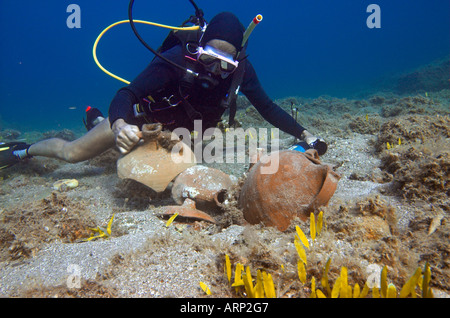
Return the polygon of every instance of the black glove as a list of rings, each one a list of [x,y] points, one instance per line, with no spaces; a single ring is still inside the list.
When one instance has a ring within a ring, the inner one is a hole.
[[[307,143],[310,148],[316,149],[319,155],[320,156],[326,153],[327,149],[327,145],[323,139],[315,136],[305,130],[302,134],[302,139]]]
[[[315,139],[311,141],[311,138],[307,138],[306,142],[307,142],[310,147],[316,149],[319,155],[320,156],[321,156],[326,153],[327,149],[327,145],[323,139],[321,138],[314,137]]]

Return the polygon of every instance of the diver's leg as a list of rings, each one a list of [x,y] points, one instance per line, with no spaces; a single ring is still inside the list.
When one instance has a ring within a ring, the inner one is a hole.
[[[59,159],[68,162],[73,163],[86,160],[94,157],[107,150],[115,145],[114,135],[110,127],[109,119],[107,117],[83,136],[73,141],[67,141],[57,138],[53,138],[41,141],[31,145],[27,153],[32,156],[42,156]]]

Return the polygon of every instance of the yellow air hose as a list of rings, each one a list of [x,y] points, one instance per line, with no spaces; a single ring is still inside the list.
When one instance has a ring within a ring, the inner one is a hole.
[[[103,67],[98,60],[96,52],[98,44],[100,40],[107,31],[116,26],[122,24],[129,23],[129,20],[121,20],[110,25],[103,30],[98,36],[94,43],[93,48],[93,57],[95,62],[100,69],[107,74],[112,77],[127,84],[130,84],[130,82],[110,72]],[[133,22],[138,23],[150,25],[174,30],[196,30],[200,28],[199,26],[183,27],[175,27],[156,23],[142,20],[133,20]]]

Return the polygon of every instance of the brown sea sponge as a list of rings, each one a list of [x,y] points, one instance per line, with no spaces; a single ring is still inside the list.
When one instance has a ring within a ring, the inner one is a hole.
[[[399,167],[394,173],[394,179],[397,184],[397,187],[404,197],[411,199],[419,199],[434,203],[440,202],[448,208],[450,189],[449,179],[450,171],[450,156],[449,152],[445,152],[436,156],[432,153],[428,154],[411,147],[406,155],[402,156]],[[409,160],[407,156],[413,154],[414,160]]]
[[[418,199],[437,204],[448,210],[450,190],[449,178],[450,172],[450,120],[448,116],[431,117],[427,116],[411,116],[388,122],[381,127],[376,144],[376,150],[380,152],[382,164],[380,168],[393,176],[394,186],[391,190],[395,193],[409,199]],[[389,150],[385,148],[388,142],[392,145]],[[400,146],[394,141],[401,139]]]
[[[430,98],[419,95],[414,96],[409,96],[397,99],[390,100],[383,105],[381,111],[381,115],[384,117],[396,117],[400,115],[416,114],[429,115],[439,113],[441,107],[440,103]]]
[[[423,144],[431,143],[437,140],[448,138],[450,137],[450,116],[428,116],[410,115],[396,118],[385,123],[380,128],[375,145],[375,151],[380,152],[386,149],[387,141],[391,145],[399,145],[399,138],[402,145]]]
[[[54,192],[51,195],[41,200],[29,203],[3,211],[0,226],[0,261],[20,259],[33,256],[40,248],[42,244],[57,241],[65,243],[72,243],[88,237],[90,233],[89,229],[95,226],[94,219],[86,209],[82,202],[75,202],[71,200],[65,195]]]
[[[362,134],[374,134],[378,133],[379,129],[380,129],[381,123],[380,119],[378,115],[370,115],[365,118],[362,116],[358,116],[353,118],[349,124],[349,128],[354,132]]]

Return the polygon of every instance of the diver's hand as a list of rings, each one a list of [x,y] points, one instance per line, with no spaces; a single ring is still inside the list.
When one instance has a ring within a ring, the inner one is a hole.
[[[114,123],[112,127],[113,132],[115,136],[116,145],[121,153],[124,154],[128,153],[140,140],[140,131],[138,127],[134,125],[127,124],[123,119],[117,119]]]
[[[308,145],[312,143],[318,139],[322,139],[318,137],[317,137],[306,130],[305,129],[302,133],[301,137]]]
[[[320,156],[326,153],[327,149],[327,145],[325,141],[321,138],[313,135],[309,132],[305,130],[304,129],[301,136],[304,141],[312,148],[316,149],[318,153]]]

